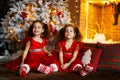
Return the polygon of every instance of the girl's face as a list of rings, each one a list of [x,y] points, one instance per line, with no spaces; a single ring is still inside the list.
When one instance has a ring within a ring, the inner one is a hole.
[[[65,30],[65,38],[69,39],[73,39],[75,36],[74,28],[70,26],[68,26]]]
[[[35,36],[40,35],[42,35],[40,34],[44,32],[43,26],[40,22],[36,22],[35,24],[34,22],[33,29],[33,33]]]

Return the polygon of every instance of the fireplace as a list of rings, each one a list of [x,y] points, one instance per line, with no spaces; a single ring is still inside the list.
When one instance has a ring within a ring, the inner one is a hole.
[[[104,43],[119,43],[120,41],[120,19],[118,16],[118,24],[116,25],[113,24],[114,20],[113,4],[114,0],[108,0],[110,1],[106,0],[83,0],[83,1],[81,0],[80,9],[80,30],[83,36],[83,40],[84,42],[93,43],[99,42]],[[115,2],[115,4],[117,4],[120,2]]]

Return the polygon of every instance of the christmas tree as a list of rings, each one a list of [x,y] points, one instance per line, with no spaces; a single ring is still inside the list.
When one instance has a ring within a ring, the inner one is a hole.
[[[10,1],[14,2],[11,7],[4,19],[2,19],[2,29],[1,27],[3,35],[2,33],[0,36],[0,38],[3,39],[0,45],[0,47],[4,45],[6,42],[10,44],[12,44],[13,45],[9,47],[13,47],[14,49],[12,50],[16,50],[15,48],[16,48],[19,49],[20,47],[19,48],[19,44],[24,38],[24,36],[25,30],[26,32],[29,27],[32,21],[36,20],[40,20],[47,24],[49,27],[49,28],[53,34],[57,32],[59,30],[66,24],[71,22],[70,13],[67,8],[68,6],[67,1],[63,0],[12,0]]]

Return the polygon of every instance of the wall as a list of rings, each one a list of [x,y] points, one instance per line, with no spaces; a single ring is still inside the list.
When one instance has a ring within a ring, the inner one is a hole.
[[[72,23],[76,23],[74,24],[79,25],[80,23],[79,24],[80,17],[80,13],[79,15],[80,11],[80,0],[67,0],[68,4],[68,8],[70,12],[72,20]]]

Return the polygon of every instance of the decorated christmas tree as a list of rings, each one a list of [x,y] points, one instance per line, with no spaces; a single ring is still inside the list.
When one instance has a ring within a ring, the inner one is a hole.
[[[14,48],[13,50],[19,49],[20,48],[19,44],[24,38],[25,33],[29,27],[32,21],[36,20],[40,20],[47,24],[48,25],[51,32],[51,33],[56,34],[56,32],[60,30],[64,25],[71,22],[70,13],[67,7],[68,7],[67,1],[63,0],[10,0],[14,2],[10,8],[10,9],[7,13],[7,14],[3,20],[2,18],[2,29],[1,27],[3,34],[0,35],[0,37],[2,40],[1,45],[0,43],[0,47],[4,45],[5,45],[6,41],[8,44],[12,44],[11,49],[12,47]]]

